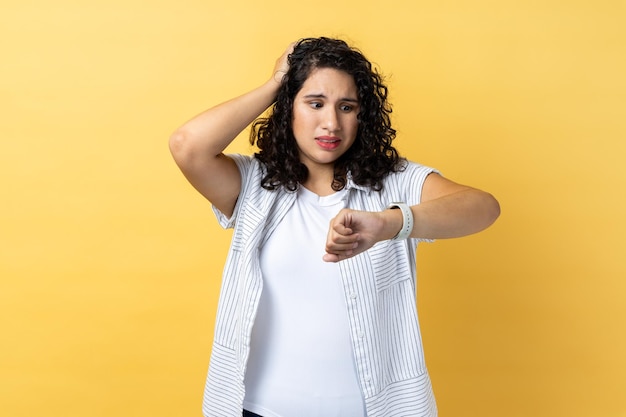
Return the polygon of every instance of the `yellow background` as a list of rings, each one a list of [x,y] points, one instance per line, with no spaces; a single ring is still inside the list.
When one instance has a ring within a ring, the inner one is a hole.
[[[447,177],[491,191],[499,198],[504,213],[494,226],[483,234],[421,246],[419,256],[419,304],[427,357],[442,417],[626,417],[626,265],[624,249],[626,201],[626,17],[624,1],[411,0],[379,2],[357,0],[304,2],[272,1],[21,0],[3,2],[0,14],[0,331],[0,415],[15,416],[199,416],[220,277],[230,235],[218,227],[207,203],[188,185],[171,160],[167,146],[169,133],[195,113],[263,82],[287,43],[303,36],[342,36],[363,50],[387,75],[399,137],[396,145],[408,158],[439,168]],[[232,150],[250,152],[244,134]]]

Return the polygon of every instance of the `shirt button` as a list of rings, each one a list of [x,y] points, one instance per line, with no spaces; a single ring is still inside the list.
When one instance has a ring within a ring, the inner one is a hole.
[[[362,337],[363,339],[365,335],[363,331],[359,331],[357,334],[358,337],[362,339]]]
[[[349,293],[351,294],[349,295],[351,299],[355,299],[357,298],[357,294],[355,292],[351,292],[353,293]]]
[[[366,382],[370,382],[371,380],[371,376],[367,375],[364,377],[364,379]]]

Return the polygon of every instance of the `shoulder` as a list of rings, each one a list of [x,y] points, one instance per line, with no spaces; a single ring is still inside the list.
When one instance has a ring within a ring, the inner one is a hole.
[[[235,223],[241,216],[241,212],[247,212],[250,206],[255,210],[263,210],[267,205],[266,201],[271,198],[273,193],[261,187],[261,180],[264,174],[264,164],[253,155],[233,154],[226,155],[233,160],[239,169],[241,177],[241,188],[234,208],[233,213],[230,217],[226,216],[214,207],[214,210],[222,226],[226,228],[234,227]]]
[[[257,178],[263,174],[265,169],[263,163],[257,159],[254,155],[247,155],[235,153],[236,154],[228,154],[227,156],[234,161],[239,171],[241,176],[242,182],[246,182],[253,178]]]
[[[385,185],[388,183],[398,183],[419,181],[423,181],[430,173],[440,173],[435,168],[405,159],[402,159],[399,164],[397,170],[389,174],[385,179]]]
[[[419,163],[403,159],[400,164],[397,170],[391,173],[384,179],[382,192],[385,199],[392,201],[401,201],[406,202],[412,205],[420,203],[421,197],[422,189],[427,177],[432,173],[439,173],[436,169]]]
[[[235,153],[237,154],[228,154],[227,156],[235,162],[240,171],[246,171],[250,169],[254,163],[256,159],[253,155],[246,155]]]

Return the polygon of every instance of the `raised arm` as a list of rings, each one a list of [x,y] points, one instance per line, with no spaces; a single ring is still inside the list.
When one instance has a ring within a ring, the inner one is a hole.
[[[190,183],[219,210],[228,216],[232,214],[241,189],[241,177],[234,161],[223,153],[224,149],[253,121],[263,113],[274,101],[284,74],[287,69],[287,57],[294,48],[291,44],[276,62],[271,78],[260,86],[245,94],[209,109],[186,122],[171,135],[169,142],[170,150],[177,164]]]
[[[489,193],[453,182],[433,172],[428,176],[423,186],[421,203],[410,207],[414,221],[410,236],[416,238],[435,239],[459,237],[479,232],[490,226],[500,215],[500,206],[496,199]],[[390,239],[397,235],[403,225],[403,217],[401,211],[396,209],[388,209],[381,212],[367,212],[344,209],[332,220],[329,230],[324,261],[335,262],[351,257],[368,249],[379,241]]]
[[[421,204],[411,207],[414,219],[414,227],[410,237],[434,239],[461,237],[479,232],[487,228],[499,217],[500,209],[498,201],[489,193],[467,186],[456,183],[434,173],[428,176],[423,186]]]

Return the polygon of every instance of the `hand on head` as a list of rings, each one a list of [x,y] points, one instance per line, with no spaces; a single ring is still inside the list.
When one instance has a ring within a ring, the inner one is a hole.
[[[296,42],[289,43],[289,45],[281,56],[276,61],[272,75],[273,80],[280,84],[283,78],[286,74],[289,68],[288,59],[289,55],[293,52]]]

